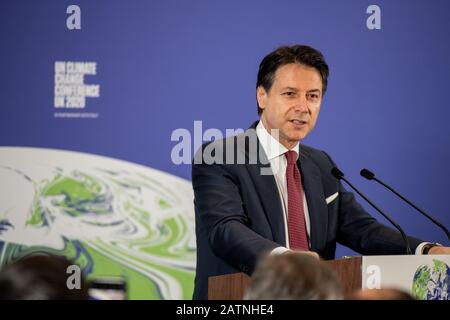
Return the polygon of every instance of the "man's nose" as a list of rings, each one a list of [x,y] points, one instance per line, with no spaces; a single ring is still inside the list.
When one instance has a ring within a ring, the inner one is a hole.
[[[298,100],[296,102],[295,100],[294,111],[302,113],[304,113],[308,112],[308,102],[305,96],[300,96]]]

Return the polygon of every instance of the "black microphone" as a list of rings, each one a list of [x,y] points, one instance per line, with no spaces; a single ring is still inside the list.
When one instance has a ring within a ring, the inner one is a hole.
[[[431,216],[421,209],[417,207],[417,206],[400,194],[395,190],[394,189],[377,178],[376,178],[374,173],[367,169],[362,169],[360,173],[363,177],[369,180],[373,180],[377,182],[392,192],[423,215],[440,228],[444,231],[449,239],[450,241],[450,235],[449,231],[446,227]]]
[[[351,188],[355,191],[374,208],[385,218],[399,231],[405,242],[406,246],[406,253],[411,256],[412,252],[410,245],[409,240],[404,231],[398,224],[379,208],[370,200],[363,194],[345,178],[343,172],[338,169],[337,167],[333,167],[331,171],[332,174],[336,179],[345,181]]]

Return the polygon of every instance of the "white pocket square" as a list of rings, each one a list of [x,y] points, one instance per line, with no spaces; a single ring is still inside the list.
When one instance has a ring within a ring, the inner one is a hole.
[[[337,198],[338,196],[338,192],[337,192],[332,195],[326,198],[326,201],[327,205]]]

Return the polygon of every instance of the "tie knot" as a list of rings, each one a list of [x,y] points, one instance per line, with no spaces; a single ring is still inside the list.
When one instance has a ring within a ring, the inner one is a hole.
[[[291,151],[287,151],[285,154],[287,160],[287,164],[290,165],[295,164],[297,159],[296,160],[297,156],[297,155],[295,151],[289,150]]]

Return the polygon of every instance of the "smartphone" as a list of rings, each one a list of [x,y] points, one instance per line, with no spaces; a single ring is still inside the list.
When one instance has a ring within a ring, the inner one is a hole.
[[[125,278],[121,277],[98,277],[91,280],[89,284],[89,288],[88,292],[91,299],[96,300],[127,300],[127,289],[126,282]]]

